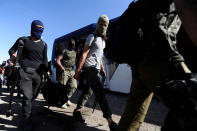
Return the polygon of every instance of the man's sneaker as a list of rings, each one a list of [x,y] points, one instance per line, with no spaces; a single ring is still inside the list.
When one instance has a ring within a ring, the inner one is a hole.
[[[69,99],[66,103],[67,106],[71,106],[72,104],[70,100]]]
[[[118,126],[115,122],[113,122],[109,125],[110,131],[116,131]]]
[[[18,93],[17,96],[18,99],[22,98],[21,97],[20,93]]]
[[[66,103],[60,107],[66,109],[67,108],[67,104]]]
[[[80,111],[76,111],[76,108],[73,113],[73,119],[80,122],[85,122],[85,120],[82,115]]]

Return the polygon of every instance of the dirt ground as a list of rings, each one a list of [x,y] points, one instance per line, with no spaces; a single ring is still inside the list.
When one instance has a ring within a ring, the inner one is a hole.
[[[73,96],[71,100],[73,104],[65,109],[61,108],[53,107],[48,108],[48,106],[43,98],[42,94],[40,93],[37,99],[33,102],[33,106],[32,110],[33,114],[33,130],[36,131],[93,131],[109,131],[109,129],[106,120],[102,117],[102,113],[100,109],[98,103],[93,114],[92,106],[94,101],[94,96],[92,96],[83,109],[82,112],[86,119],[85,123],[77,122],[73,120],[72,115],[73,111],[76,106],[77,100],[81,92],[80,90],[77,90]],[[18,131],[17,125],[21,119],[22,108],[21,107],[21,99],[16,98],[16,92],[14,95],[14,100],[12,106],[12,116],[6,117],[6,113],[8,104],[9,94],[5,86],[0,89],[0,131]],[[144,122],[141,127],[139,131],[160,131],[160,128],[163,123],[166,114],[168,110],[160,103],[159,103],[155,99],[151,103],[150,107]],[[112,117],[114,121],[118,123],[123,112],[124,111],[124,107],[126,103],[127,95],[113,92],[109,92],[106,96],[110,106],[113,114]]]

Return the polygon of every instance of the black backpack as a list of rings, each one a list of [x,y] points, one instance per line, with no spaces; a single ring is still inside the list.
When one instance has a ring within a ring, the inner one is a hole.
[[[110,38],[106,41],[105,56],[113,61],[119,63],[134,63],[142,58],[151,52],[155,52],[155,54],[161,54],[169,58],[168,53],[164,53],[169,50],[166,43],[167,42],[166,38],[166,34],[160,29],[160,26],[167,26],[168,22],[164,19],[168,17],[169,10],[169,6],[172,4],[172,0],[140,0],[131,3],[126,11],[114,22],[110,23],[108,31],[109,35],[108,38]],[[164,51],[164,52],[156,52],[160,49]],[[158,23],[162,20],[163,18],[163,23]],[[159,41],[159,47],[158,43]]]

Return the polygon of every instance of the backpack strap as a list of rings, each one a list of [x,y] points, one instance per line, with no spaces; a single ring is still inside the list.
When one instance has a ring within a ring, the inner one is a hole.
[[[29,39],[27,38],[29,37],[21,37],[19,40],[18,48],[16,60],[16,63],[15,67],[20,67],[21,63],[21,58],[23,50],[24,44],[25,44],[25,40]]]
[[[45,57],[45,51],[47,49],[45,49],[47,45],[41,38],[41,40],[44,46],[43,53],[43,61],[45,64],[45,58],[46,56],[47,58],[47,53]]]
[[[94,44],[96,40],[96,36],[97,37],[93,32],[92,34],[94,38],[91,44],[90,49],[92,46],[92,44]]]
[[[67,49],[63,49],[62,52],[63,56],[65,54],[66,50]]]

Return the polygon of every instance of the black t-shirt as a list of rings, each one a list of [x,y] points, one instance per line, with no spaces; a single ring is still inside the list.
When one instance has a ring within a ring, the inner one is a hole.
[[[46,67],[48,67],[47,51],[47,47],[46,43],[42,41],[42,40],[38,42],[34,42],[31,38],[32,37],[20,37],[10,49],[9,52],[10,56],[15,53],[18,49],[19,43],[20,45],[19,40],[23,40],[24,44],[23,51],[22,49],[21,64],[22,68],[26,68],[29,67],[37,69],[44,65]]]

